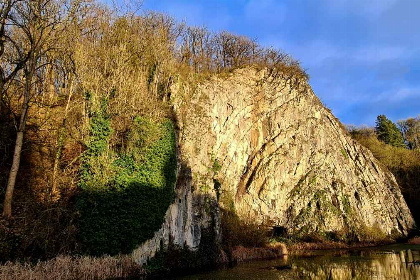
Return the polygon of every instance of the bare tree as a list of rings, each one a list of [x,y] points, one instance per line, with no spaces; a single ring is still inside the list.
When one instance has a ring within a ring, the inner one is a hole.
[[[21,47],[16,41],[11,38],[11,34],[15,29],[20,27],[15,24],[13,20],[16,12],[16,8],[23,0],[8,0],[2,2],[0,5],[0,78],[0,113],[2,113],[8,106],[5,94],[8,87],[20,70],[22,70],[29,58],[30,54],[27,52],[22,51]]]
[[[16,65],[11,73],[9,70],[9,75],[17,75],[12,72],[23,68],[23,73],[20,78],[16,83],[22,85],[21,89],[22,93],[18,100],[21,100],[19,119],[16,123],[17,134],[14,151],[12,165],[10,170],[4,203],[3,216],[9,219],[12,215],[12,203],[14,190],[19,169],[24,136],[29,107],[36,97],[43,93],[44,89],[42,79],[45,79],[45,70],[48,63],[48,54],[54,50],[59,36],[65,29],[64,21],[69,20],[69,15],[74,16],[73,4],[80,5],[79,1],[71,1],[71,2],[52,0],[24,0],[20,1],[15,1],[13,6],[6,21],[6,26],[9,26],[9,34],[6,35],[12,47],[12,52],[16,53],[17,62],[10,62]]]
[[[194,71],[199,72],[211,69],[211,61],[214,53],[212,43],[212,34],[204,27],[188,27],[182,34],[182,39],[181,50],[182,56],[181,61],[193,67]]]
[[[255,62],[260,55],[260,50],[256,42],[256,41],[244,36],[240,36],[229,33],[230,32],[223,31],[214,38],[217,51],[216,52],[216,56],[218,61],[219,69],[227,69],[243,67],[251,64]]]
[[[420,116],[416,118],[409,118],[405,120],[401,120],[397,122],[398,127],[403,135],[404,138],[409,149],[418,149],[420,146]]]

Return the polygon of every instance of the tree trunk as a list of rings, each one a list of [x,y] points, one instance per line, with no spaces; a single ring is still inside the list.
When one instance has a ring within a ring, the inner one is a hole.
[[[21,153],[23,144],[24,132],[26,121],[26,117],[28,109],[29,97],[25,93],[25,98],[23,106],[22,114],[20,118],[19,128],[17,134],[13,158],[12,166],[9,174],[8,183],[5,196],[4,203],[3,216],[7,218],[11,218],[12,214],[11,208],[13,195],[16,179],[20,164]]]
[[[12,214],[12,210],[11,210],[13,194],[16,181],[17,174],[19,169],[21,152],[23,143],[23,131],[18,131],[17,135],[14,153],[12,167],[9,174],[8,184],[7,186],[6,193],[4,201],[4,205],[3,216],[7,218],[11,218]]]
[[[22,112],[20,118],[17,134],[14,152],[11,170],[10,170],[6,192],[4,202],[3,216],[7,218],[12,218],[12,201],[16,180],[17,175],[19,170],[21,154],[23,143],[24,134],[26,123],[27,113],[29,108],[29,104],[30,94],[32,86],[32,78],[33,74],[34,66],[29,71],[25,73],[26,78],[25,85],[24,100],[22,106]]]
[[[6,105],[5,107],[4,100],[4,86],[3,77],[0,77],[0,118],[2,115],[6,111],[5,109]],[[0,73],[1,76],[2,74],[3,73]],[[1,72],[1,68],[0,71]]]

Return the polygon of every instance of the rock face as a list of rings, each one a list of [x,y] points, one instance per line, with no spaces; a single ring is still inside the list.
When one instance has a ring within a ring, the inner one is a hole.
[[[220,221],[218,204],[215,198],[207,194],[195,191],[192,185],[193,182],[191,174],[191,169],[183,163],[179,153],[179,146],[178,148],[178,159],[177,182],[175,187],[176,199],[169,207],[165,215],[164,222],[160,230],[156,232],[153,238],[147,241],[133,251],[132,256],[134,260],[140,264],[144,264],[156,255],[156,253],[168,247],[170,243],[180,247],[186,247],[193,251],[197,250],[203,238],[202,232],[207,231],[214,237],[210,242],[218,243],[220,236]]]
[[[384,169],[368,150],[357,143],[348,135],[340,123],[315,95],[306,81],[298,80],[267,70],[258,71],[251,68],[236,71],[224,77],[213,77],[202,83],[191,93],[192,89],[180,82],[174,87],[172,96],[179,129],[179,151],[184,170],[189,170],[189,177],[178,181],[177,188],[179,195],[175,203],[184,203],[183,210],[169,210],[164,228],[173,234],[173,240],[180,240],[176,244],[198,247],[201,229],[215,226],[219,221],[216,207],[205,206],[217,201],[220,207],[234,207],[241,219],[252,219],[272,226],[281,227],[290,234],[303,236],[315,232],[322,234],[351,234],[360,240],[375,239],[380,234],[394,234],[405,235],[414,225],[414,221],[392,174]],[[192,96],[188,101],[184,96]]]

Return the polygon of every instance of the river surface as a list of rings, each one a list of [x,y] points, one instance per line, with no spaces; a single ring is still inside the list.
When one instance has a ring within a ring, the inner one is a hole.
[[[235,279],[244,280],[265,279],[269,280],[280,279],[328,279],[332,280],[357,279],[377,279],[420,280],[420,245],[391,245],[387,246],[362,249],[346,250],[312,251],[304,256],[290,256],[280,259],[265,261],[256,261],[240,264],[231,268],[227,268],[178,278],[174,279],[181,280],[225,280]]]

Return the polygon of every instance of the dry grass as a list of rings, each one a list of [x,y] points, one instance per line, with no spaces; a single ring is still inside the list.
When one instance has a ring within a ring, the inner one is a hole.
[[[416,237],[415,237],[409,240],[408,243],[414,245],[420,245],[420,237],[418,236]]]
[[[369,242],[359,242],[351,244],[346,243],[342,242],[330,241],[325,241],[321,242],[316,242],[318,243],[310,242],[301,242],[295,243],[289,246],[288,247],[290,252],[295,255],[299,255],[303,252],[310,250],[320,250],[341,249],[346,249],[359,248],[372,247],[382,245],[390,244],[394,243],[391,241]]]
[[[111,257],[107,256],[95,258],[93,257],[81,257],[59,256],[55,258],[47,261],[41,261],[33,265],[28,263],[8,262],[0,266],[0,280],[7,280],[11,279],[18,280],[67,280],[74,279],[93,280],[135,277],[141,278],[145,274],[141,267],[132,260],[130,256]]]
[[[258,247],[248,248],[241,246],[237,246],[232,252],[232,259],[235,261],[240,262],[252,260],[265,259],[271,259],[280,257],[288,254],[285,244],[279,243],[278,244],[272,245],[265,247]]]

